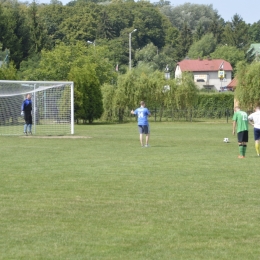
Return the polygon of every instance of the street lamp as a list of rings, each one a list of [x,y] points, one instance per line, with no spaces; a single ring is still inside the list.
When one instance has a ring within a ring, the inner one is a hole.
[[[131,34],[136,31],[138,30],[136,29],[135,29],[130,33],[129,34],[129,70],[131,70]]]
[[[165,79],[170,79],[170,74],[168,65],[167,63],[165,70]]]

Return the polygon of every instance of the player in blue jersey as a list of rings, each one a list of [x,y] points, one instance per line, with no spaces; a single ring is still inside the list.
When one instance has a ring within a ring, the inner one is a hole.
[[[25,116],[24,117],[25,122],[24,129],[24,134],[27,135],[27,129],[29,134],[32,134],[31,130],[32,126],[32,106],[31,95],[29,94],[27,94],[26,98],[23,102],[21,108],[21,115]]]
[[[146,136],[145,143],[145,147],[148,147],[149,138],[150,136],[150,132],[148,118],[151,114],[149,110],[146,108],[145,107],[145,103],[146,102],[142,101],[140,103],[141,106],[135,110],[132,110],[131,113],[138,116],[138,127],[140,135],[140,141],[142,148],[143,146],[143,134],[147,135]]]

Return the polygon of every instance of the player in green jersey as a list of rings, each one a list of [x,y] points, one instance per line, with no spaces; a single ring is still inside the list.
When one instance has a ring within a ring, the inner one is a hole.
[[[246,112],[240,110],[240,107],[236,106],[234,109],[233,122],[233,135],[235,135],[235,131],[236,129],[237,134],[239,149],[239,154],[238,158],[245,158],[246,151],[248,139],[248,116]]]

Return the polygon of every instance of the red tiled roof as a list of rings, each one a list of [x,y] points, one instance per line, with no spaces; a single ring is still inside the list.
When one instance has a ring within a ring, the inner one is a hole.
[[[203,59],[192,60],[186,59],[177,63],[180,67],[181,71],[190,71],[194,72],[203,71],[219,71],[221,67],[222,63],[223,65],[223,70],[227,71],[231,71],[233,70],[231,64],[228,62],[222,59],[214,59],[210,60],[206,59],[202,60]]]
[[[237,86],[237,82],[238,83],[236,78],[235,78],[226,86],[229,88],[234,88]]]

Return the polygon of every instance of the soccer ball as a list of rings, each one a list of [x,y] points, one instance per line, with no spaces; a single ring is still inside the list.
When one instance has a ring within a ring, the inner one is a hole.
[[[229,138],[224,138],[223,142],[228,143],[229,142]]]

